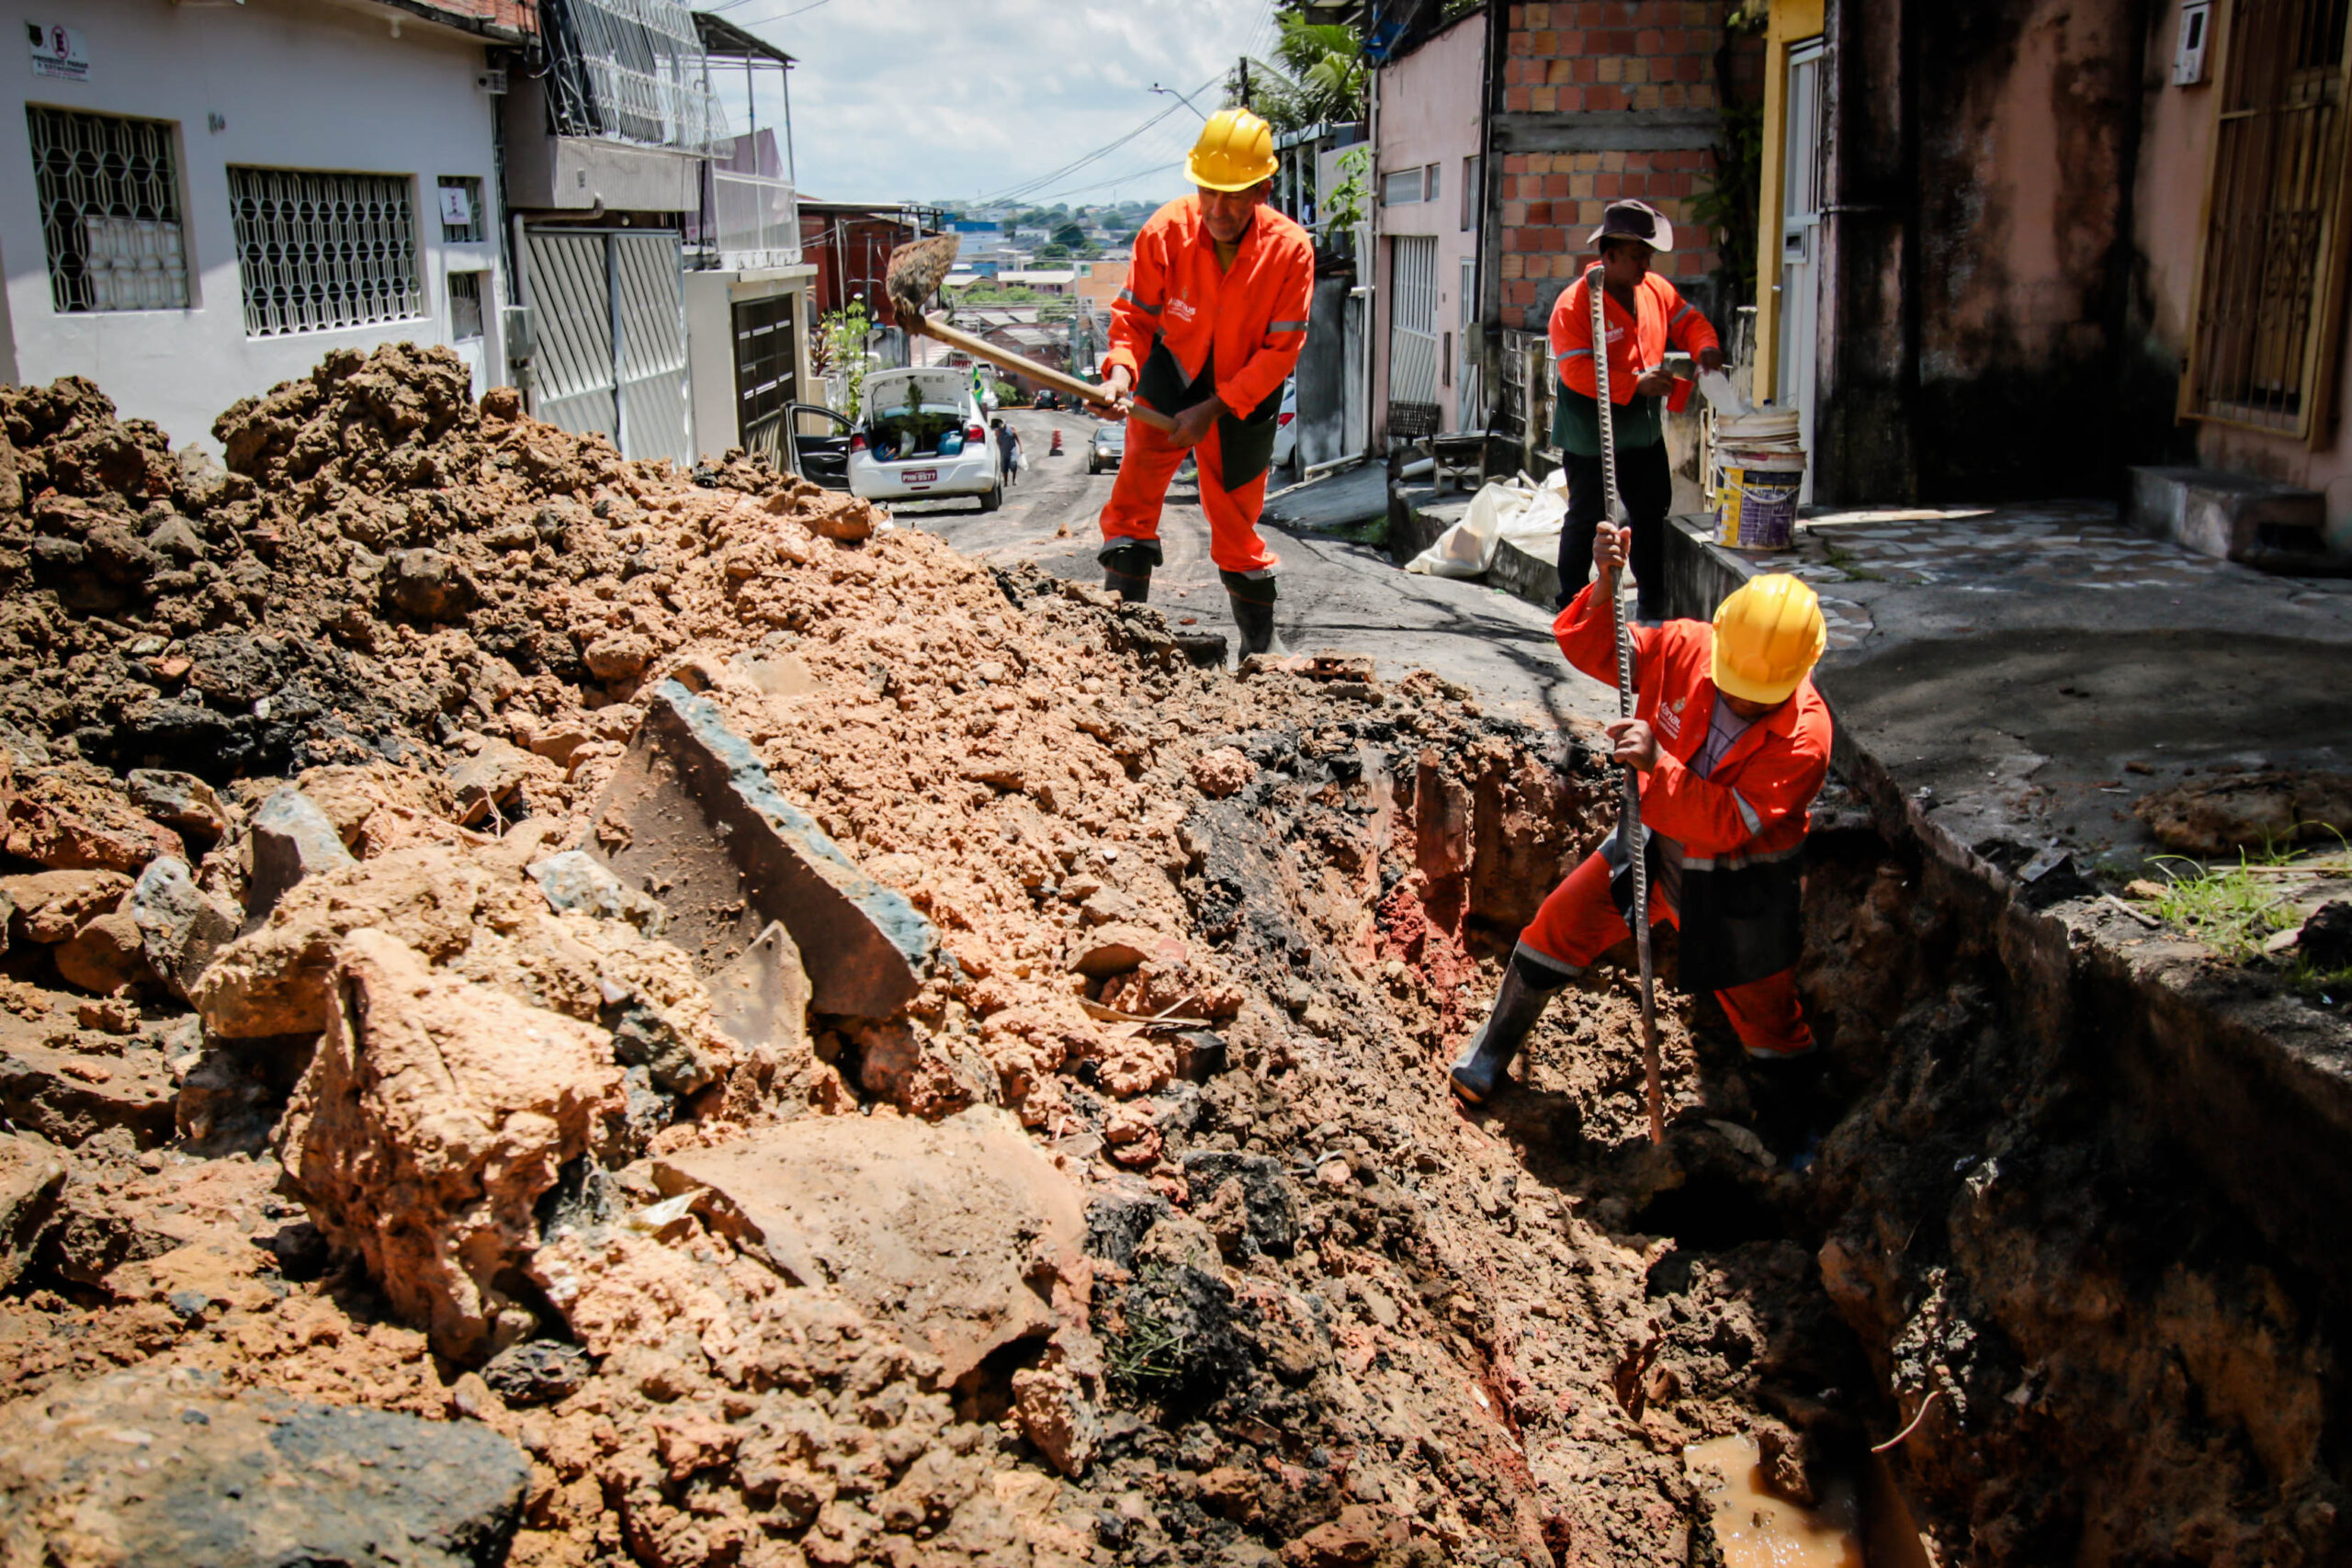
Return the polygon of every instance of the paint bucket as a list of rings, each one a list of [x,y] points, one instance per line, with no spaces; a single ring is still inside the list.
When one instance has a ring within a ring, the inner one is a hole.
[[[1799,502],[1805,474],[1805,457],[1802,450],[1762,450],[1726,446],[1718,458],[1719,481],[1716,491],[1718,539],[1726,547],[1753,551],[1776,551],[1792,548]]]

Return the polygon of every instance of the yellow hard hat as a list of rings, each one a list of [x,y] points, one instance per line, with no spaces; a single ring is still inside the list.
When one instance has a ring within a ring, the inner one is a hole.
[[[1246,190],[1272,177],[1277,167],[1270,123],[1245,108],[1224,108],[1208,118],[1187,161],[1188,176],[1195,186],[1223,191]]]
[[[1713,678],[1719,691],[1747,701],[1775,705],[1790,697],[1810,671],[1826,647],[1826,625],[1815,592],[1801,580],[1782,572],[1759,576],[1742,585],[1723,601],[1713,617]]]

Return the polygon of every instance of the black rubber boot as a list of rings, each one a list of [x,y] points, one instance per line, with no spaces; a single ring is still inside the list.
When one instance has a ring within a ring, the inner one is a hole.
[[[1227,588],[1239,637],[1238,654],[1241,658],[1272,650],[1275,635],[1276,579],[1220,570],[1220,578]]]
[[[1542,1014],[1556,987],[1540,987],[1531,983],[1517,960],[1505,967],[1502,982],[1487,1020],[1452,1066],[1449,1076],[1455,1094],[1472,1104],[1483,1104],[1507,1082],[1507,1069]]]
[[[1099,555],[1104,570],[1104,585],[1107,590],[1118,593],[1125,602],[1140,604],[1148,602],[1151,576],[1159,553],[1157,546],[1138,543],[1108,547]]]
[[[1818,1049],[1795,1056],[1749,1056],[1747,1061],[1747,1077],[1755,1115],[1756,1132],[1768,1146],[1783,1153],[1804,1147],[1815,1133],[1826,1108],[1824,1083],[1826,1062]]]

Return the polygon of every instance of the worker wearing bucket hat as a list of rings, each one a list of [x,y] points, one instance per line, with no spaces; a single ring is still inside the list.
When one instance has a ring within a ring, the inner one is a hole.
[[[1489,1018],[1450,1070],[1454,1091],[1474,1104],[1492,1097],[1552,994],[1628,936],[1635,861],[1651,881],[1650,915],[1679,928],[1679,978],[1690,990],[1713,990],[1753,1064],[1762,1102],[1811,1075],[1815,1043],[1796,994],[1793,969],[1801,950],[1802,860],[1811,806],[1826,777],[1832,739],[1831,716],[1809,676],[1826,644],[1826,623],[1813,590],[1792,575],[1774,574],[1752,579],[1724,600],[1711,624],[1680,619],[1633,628],[1636,716],[1608,725],[1614,760],[1640,772],[1640,846],[1624,843],[1622,828],[1548,896],[1521,936]],[[1594,552],[1610,592],[1588,583],[1554,623],[1555,639],[1573,667],[1613,686],[1617,678],[1612,580],[1626,559],[1623,531],[1605,522],[1596,528]]]
[[[1129,396],[1160,418],[1158,425],[1130,417],[1117,481],[1100,518],[1105,585],[1129,601],[1148,600],[1151,572],[1162,557],[1158,534],[1165,492],[1188,450],[1197,457],[1201,505],[1210,526],[1210,554],[1229,595],[1243,655],[1270,650],[1274,637],[1277,559],[1258,531],[1284,385],[1304,348],[1313,285],[1313,246],[1300,225],[1264,204],[1277,163],[1269,123],[1247,109],[1227,108],[1205,123],[1186,165],[1198,194],[1167,204],[1145,224],[1135,241],[1128,286],[1113,304],[1099,407],[1130,413]]]
[[[1650,271],[1653,255],[1670,251],[1675,238],[1668,220],[1639,200],[1611,202],[1589,239],[1601,261],[1562,292],[1549,318],[1549,336],[1559,378],[1552,437],[1563,453],[1570,487],[1558,558],[1561,605],[1575,596],[1589,578],[1595,526],[1606,513],[1589,289],[1594,276],[1602,279],[1618,489],[1633,524],[1632,562],[1643,620],[1663,619],[1663,533],[1672,491],[1663,432],[1663,412],[1686,407],[1693,383],[1668,376],[1661,367],[1668,345],[1694,355],[1702,370],[1720,369],[1724,360],[1713,327],[1666,279]]]

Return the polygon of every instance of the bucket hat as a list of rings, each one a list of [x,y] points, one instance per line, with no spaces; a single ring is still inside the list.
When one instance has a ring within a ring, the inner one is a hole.
[[[1641,201],[1629,199],[1612,202],[1606,208],[1600,225],[1592,231],[1588,243],[1597,248],[1606,237],[1623,237],[1640,240],[1657,253],[1670,252],[1673,247],[1673,231],[1669,221],[1655,209]]]

